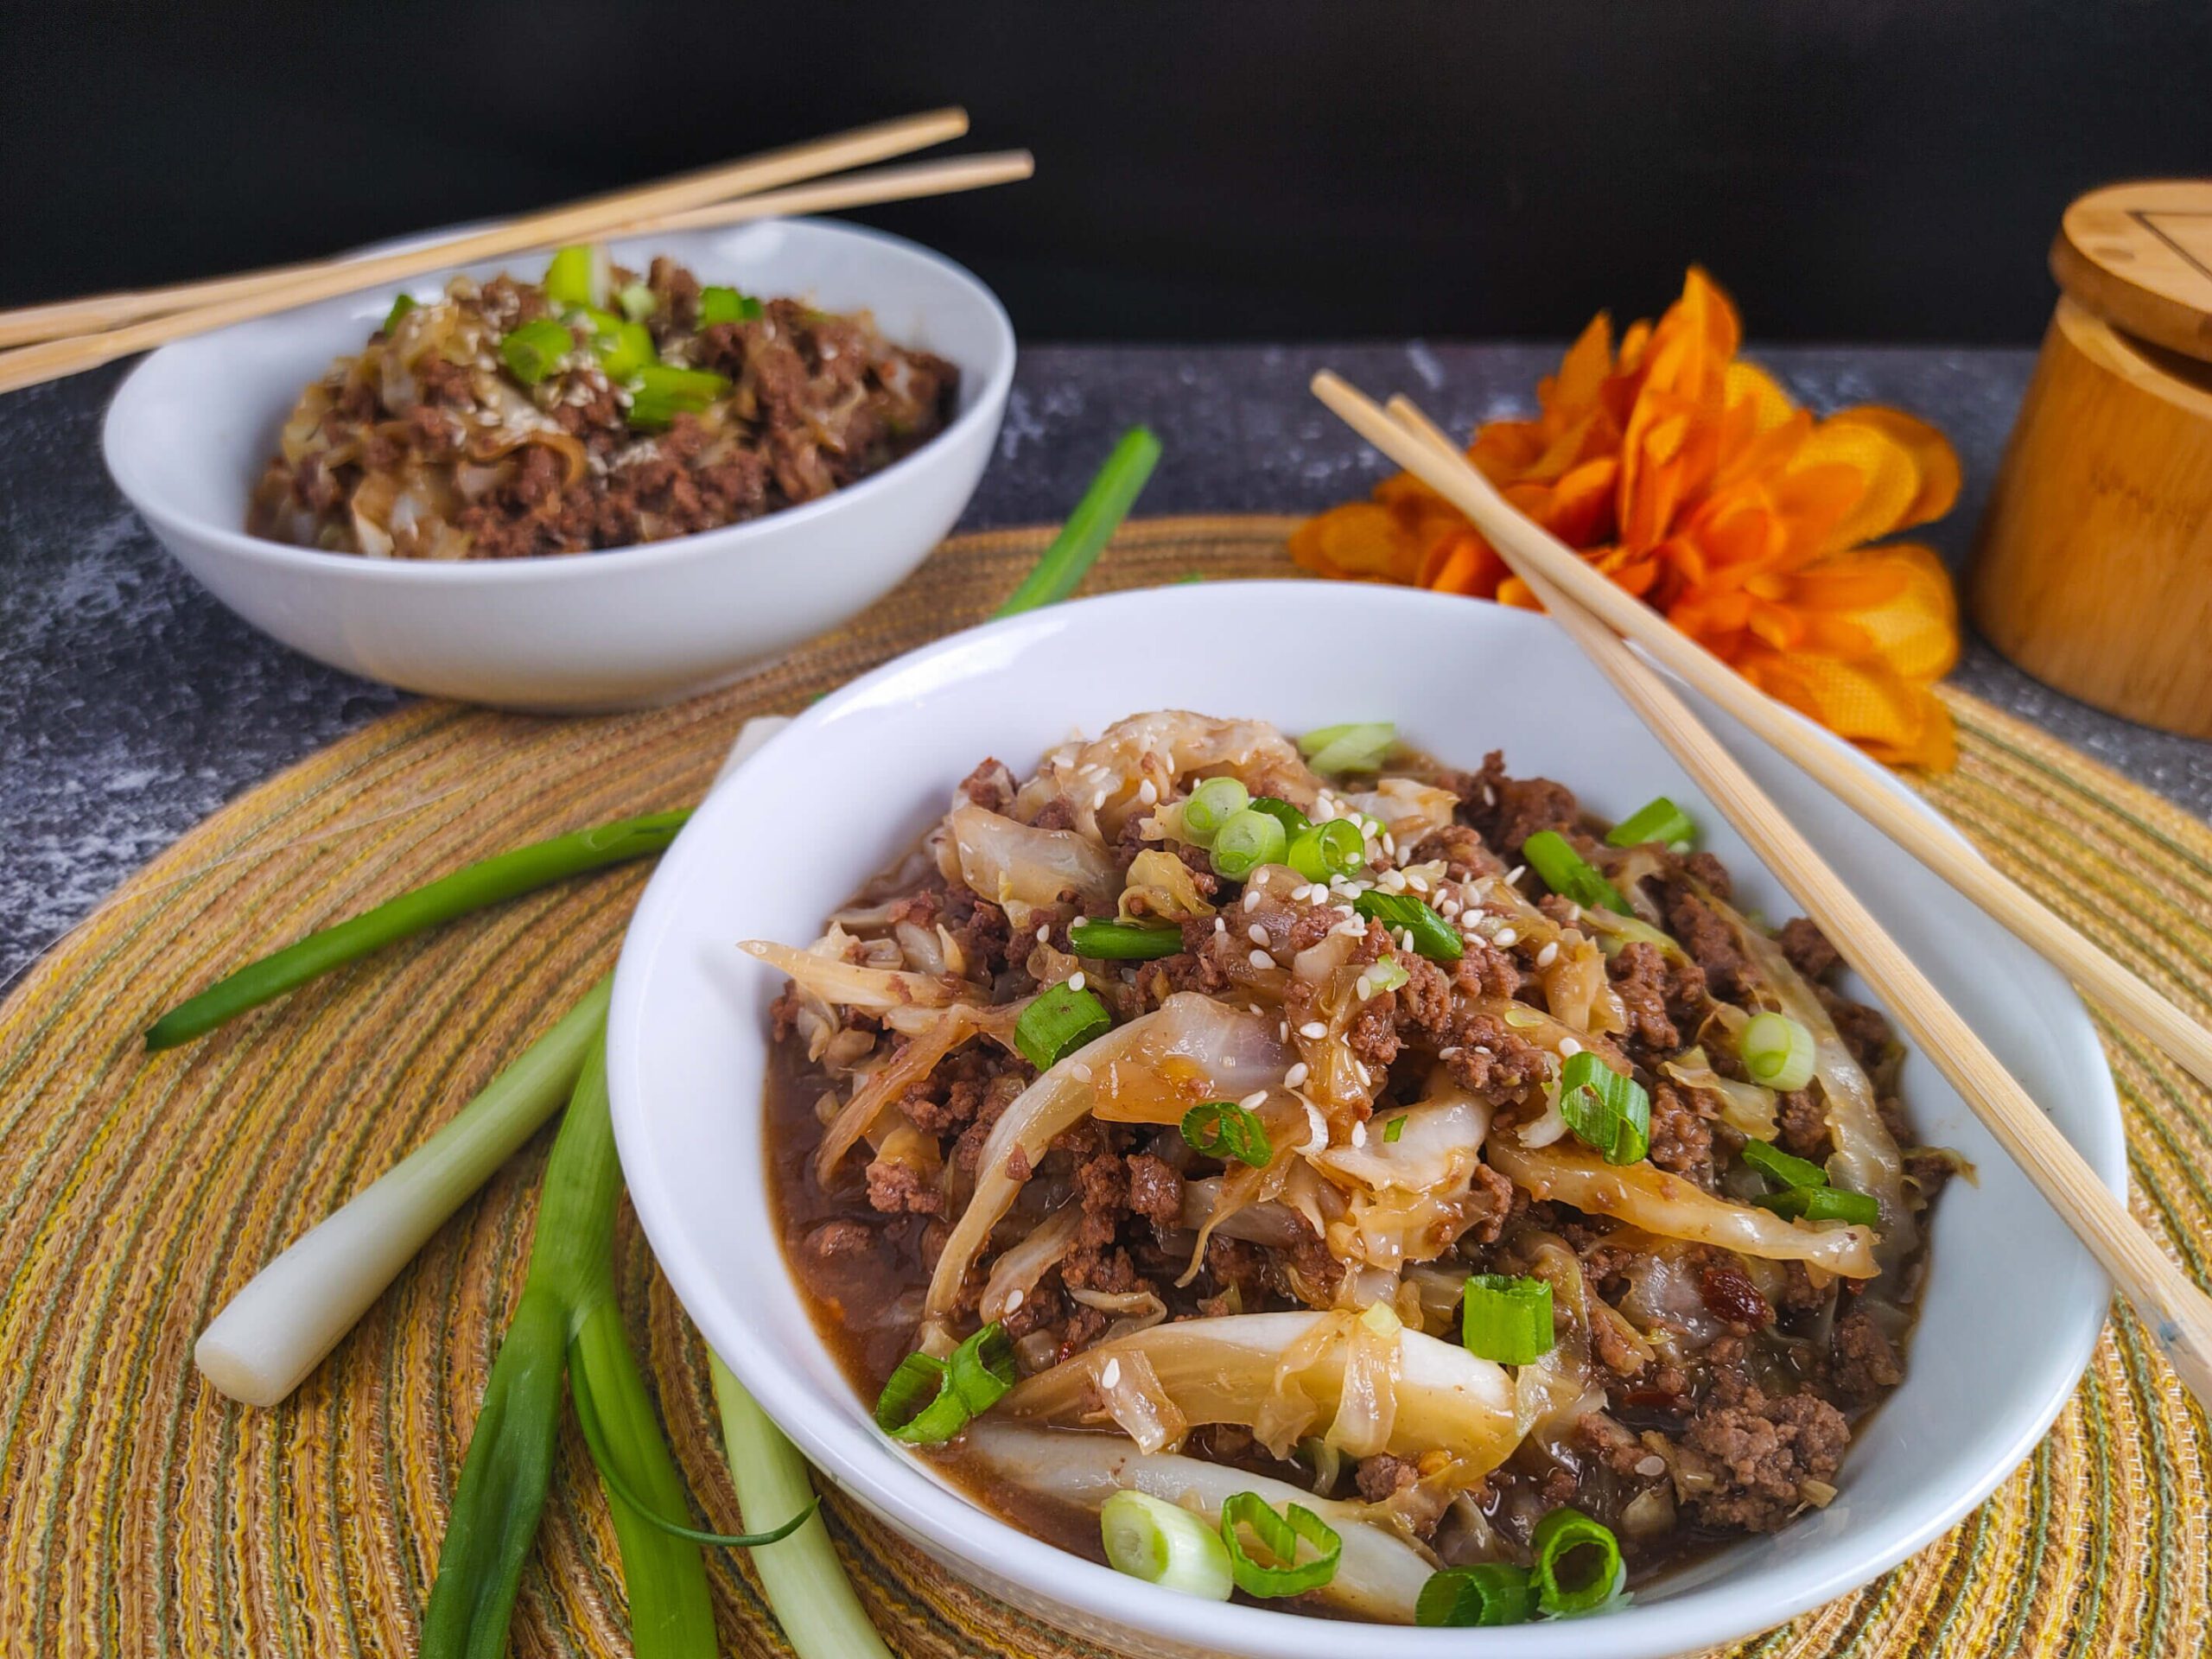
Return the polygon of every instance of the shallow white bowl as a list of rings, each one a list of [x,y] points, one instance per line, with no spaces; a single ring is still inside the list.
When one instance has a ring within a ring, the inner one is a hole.
[[[719,531],[604,552],[505,561],[436,563],[338,556],[255,538],[243,531],[250,494],[301,391],[338,357],[358,352],[391,305],[395,286],[343,297],[175,343],[153,353],[120,386],[105,420],[105,458],[118,486],[176,558],[232,611],[289,645],[334,667],[418,692],[540,711],[607,709],[666,701],[717,683],[863,609],[910,572],[958,518],[989,460],[1016,355],[1011,324],[993,294],[962,267],[906,240],[844,224],[798,219],[638,238],[613,244],[616,257],[640,270],[654,253],[669,253],[703,278],[763,296],[801,297],[831,311],[872,310],[887,339],[941,354],[961,369],[959,410],[946,432],[882,472],[817,501]],[[540,271],[543,252],[467,267],[476,276]],[[404,284],[422,296],[440,291],[448,271]]]
[[[1276,582],[1180,587],[1084,601],[963,632],[892,663],[808,710],[703,806],[662,861],[630,929],[615,982],[609,1050],[616,1131],[629,1189],[657,1256],[705,1337],[820,1469],[953,1569],[1044,1618],[1136,1654],[1360,1659],[1650,1659],[1768,1628],[1866,1581],[1952,1526],[2026,1456],[2067,1399],[2088,1358],[2108,1303],[2107,1281],[1928,1061],[1910,1058],[1902,1089],[1920,1133],[1974,1160],[1980,1182],[1954,1182],[1936,1210],[1931,1277],[1904,1383],[1860,1430],[1831,1506],[1662,1580],[1604,1618],[1472,1632],[1346,1626],[1268,1609],[1205,1603],[1142,1586],[1034,1540],[980,1511],[880,1433],[815,1332],[786,1270],[765,1201],[760,1110],[767,1007],[781,979],[734,949],[746,937],[804,943],[860,881],[904,849],[944,810],[954,783],[988,754],[1022,772],[1070,730],[1164,706],[1270,719],[1294,731],[1348,719],[1395,719],[1407,740],[1452,763],[1471,766],[1498,747],[1516,774],[1556,777],[1597,811],[1617,817],[1663,792],[1690,811],[1751,906],[1776,918],[1796,913],[1783,892],[1548,620],[1516,610],[1398,589]],[[2063,978],[1740,728],[1701,706],[1710,724],[2119,1192],[2125,1177],[2117,1099],[2087,1014]]]

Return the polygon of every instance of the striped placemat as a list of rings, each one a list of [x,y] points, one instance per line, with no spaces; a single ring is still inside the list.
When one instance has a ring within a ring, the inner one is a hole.
[[[564,829],[696,798],[745,715],[792,709],[871,664],[982,616],[1045,539],[1025,530],[961,537],[859,622],[721,694],[645,715],[558,721],[427,703],[397,713],[237,800],[156,860],[48,954],[0,1008],[0,1650],[10,1655],[174,1655],[179,1659],[411,1656],[445,1510],[528,1243],[543,1137],[433,1243],[332,1360],[282,1409],[243,1410],[199,1383],[189,1347],[211,1313],[290,1238],[391,1164],[537,1033],[609,963],[645,871],[626,868],[536,896],[386,952],[184,1050],[147,1060],[139,1037],[148,1016],[232,964],[474,856]],[[1734,1651],[1770,1656],[2202,1653],[2212,1596],[2206,1422],[2122,1315],[2053,1434],[1983,1508],[1944,1540],[1872,1586]],[[2212,833],[2140,789],[1987,707],[1960,696],[1963,764],[1927,792],[2007,869],[2193,1012],[2212,1014]],[[904,1656],[1067,1656],[1096,1652],[950,1580],[849,1503],[831,1502],[832,1528],[890,1644]],[[2212,1243],[2212,1099],[2186,1074],[2101,1020],[2128,1115],[2138,1210],[2205,1282]],[[572,1429],[513,1630],[517,1655],[626,1654],[612,1532]],[[681,1461],[717,1528],[736,1528],[700,1344],[626,1224],[620,1264],[626,1301]],[[1147,586],[1187,574],[1286,575],[1283,519],[1183,518],[1129,526],[1098,569],[1095,588]],[[751,1656],[788,1653],[743,1560],[718,1554],[711,1570],[726,1650]]]

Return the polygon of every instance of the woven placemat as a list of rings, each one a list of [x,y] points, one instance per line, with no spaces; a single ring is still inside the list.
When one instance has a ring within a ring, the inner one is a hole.
[[[0,1643],[8,1655],[408,1656],[491,1354],[518,1286],[545,1138],[513,1160],[418,1259],[337,1354],[280,1410],[243,1410],[199,1382],[189,1347],[212,1313],[289,1239],[397,1160],[542,1029],[608,964],[646,871],[630,868],[532,897],[378,956],[183,1050],[148,1060],[139,1041],[147,1018],[231,965],[467,860],[554,831],[697,798],[745,715],[792,709],[871,664],[982,616],[1044,540],[1026,530],[962,537],[855,624],[732,689],[672,709],[626,716],[556,721],[428,703],[391,715],[226,806],[140,874],[35,968],[0,1011]],[[2206,1424],[2123,1314],[2052,1435],[1980,1510],[1938,1544],[1869,1587],[1735,1651],[1772,1656],[2200,1653],[2212,1595]],[[1986,707],[1960,696],[1963,763],[1928,793],[2012,874],[2191,1011],[2212,1014],[2212,833],[2140,789]],[[832,1500],[831,1524],[873,1616],[901,1656],[1065,1656],[1096,1653],[950,1580],[849,1503]],[[2127,1109],[2137,1210],[2206,1283],[2212,1098],[2183,1071],[2100,1020]],[[626,1654],[612,1531],[572,1429],[513,1630],[517,1655]],[[620,1267],[626,1303],[683,1467],[717,1528],[737,1528],[699,1343],[626,1221]],[[1186,574],[1293,575],[1281,552],[1286,519],[1157,520],[1128,527],[1098,569],[1094,588],[1148,586]],[[717,1553],[711,1573],[727,1652],[788,1654],[744,1561]]]

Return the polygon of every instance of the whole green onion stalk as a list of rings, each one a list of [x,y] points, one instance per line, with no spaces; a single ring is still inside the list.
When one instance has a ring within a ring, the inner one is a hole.
[[[174,1047],[313,979],[397,940],[581,873],[658,853],[669,844],[691,813],[688,808],[607,823],[505,852],[470,865],[305,938],[234,972],[162,1017],[146,1033],[146,1046],[156,1051]]]
[[[477,1424],[462,1466],[422,1630],[421,1659],[495,1659],[503,1653],[519,1576],[531,1549],[553,1469],[565,1371],[606,1489],[619,1542],[637,1659],[715,1659],[718,1648],[700,1540],[749,1547],[785,1536],[810,1514],[810,1503],[774,1532],[722,1538],[668,1519],[688,1512],[690,1500],[626,1335],[615,1292],[612,1241],[622,1185],[607,1092],[603,1032],[594,1036],[547,1164],[524,1293],[493,1364]]]
[[[1146,484],[1162,451],[1158,439],[1147,428],[1138,426],[1124,433],[1052,543],[1026,578],[992,615],[1001,619],[1059,601],[1072,594],[1119,526]]]

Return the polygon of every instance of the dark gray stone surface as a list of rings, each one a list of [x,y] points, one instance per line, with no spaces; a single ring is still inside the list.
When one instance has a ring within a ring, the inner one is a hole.
[[[260,637],[232,617],[177,569],[110,484],[99,454],[99,421],[120,371],[111,369],[0,398],[0,980],[10,979],[136,867],[238,791],[401,702],[399,694],[333,672]],[[967,529],[1048,520],[1060,516],[1121,429],[1143,420],[1163,437],[1166,455],[1141,507],[1146,512],[1313,510],[1363,491],[1386,467],[1306,393],[1306,377],[1329,364],[1376,393],[1406,390],[1455,431],[1528,405],[1535,380],[1557,363],[1557,346],[1413,344],[1264,347],[1033,347],[1023,358],[995,461],[963,522]],[[1841,348],[1772,350],[1761,358],[1816,410],[1874,399],[1918,411],[1950,433],[1966,463],[1965,499],[1928,537],[1956,564],[1962,559],[2033,358],[2027,352]],[[2164,735],[2101,715],[2029,680],[1977,642],[1957,674],[1961,683],[2137,778],[2200,817],[2212,811],[2212,746]]]

